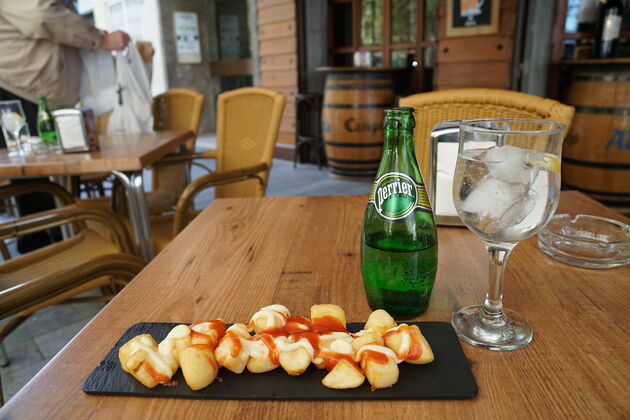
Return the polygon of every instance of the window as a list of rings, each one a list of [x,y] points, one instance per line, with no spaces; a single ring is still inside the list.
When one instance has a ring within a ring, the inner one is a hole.
[[[330,49],[329,64],[333,66],[353,66],[353,54],[357,51],[369,51],[371,67],[417,68],[419,74],[417,83],[425,88],[428,84],[423,81],[425,73],[429,74],[435,60],[434,56],[437,43],[436,29],[438,0],[329,0]]]

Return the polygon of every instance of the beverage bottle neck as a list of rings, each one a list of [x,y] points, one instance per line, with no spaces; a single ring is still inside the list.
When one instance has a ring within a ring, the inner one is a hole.
[[[414,138],[414,131],[415,123],[411,111],[407,111],[407,113],[399,116],[392,116],[386,115],[384,123],[384,149],[383,156],[378,175],[389,172],[400,172],[405,173],[413,177],[417,183],[422,181],[415,153]]]
[[[48,111],[48,107],[47,100],[45,97],[41,96],[38,99],[38,106],[40,111]]]

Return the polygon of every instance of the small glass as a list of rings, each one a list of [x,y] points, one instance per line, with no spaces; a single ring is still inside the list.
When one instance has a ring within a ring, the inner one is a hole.
[[[532,236],[542,229],[554,214],[560,194],[560,161],[564,124],[549,121],[518,119],[486,119],[461,122],[458,156],[453,184],[453,200],[458,214],[466,226],[483,240],[489,256],[489,286],[484,304],[462,308],[452,317],[452,324],[459,337],[470,344],[492,350],[512,350],[524,347],[533,339],[533,329],[525,319],[516,313],[502,307],[503,274],[509,255],[518,242]]]
[[[10,100],[8,101],[0,101],[0,123],[9,153],[11,157],[24,155],[27,151],[23,144],[26,143],[30,136],[30,132],[20,100]]]

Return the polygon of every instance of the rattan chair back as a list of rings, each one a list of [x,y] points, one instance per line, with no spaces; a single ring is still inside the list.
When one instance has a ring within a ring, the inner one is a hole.
[[[222,93],[218,98],[217,135],[217,172],[225,172],[262,164],[267,164],[267,170],[261,173],[262,183],[255,179],[251,179],[216,187],[215,197],[261,197],[265,195],[269,171],[271,167],[274,150],[285,101],[285,96],[281,93],[271,89],[256,87],[248,87]]]
[[[566,133],[571,123],[575,108],[563,104],[557,101],[523,93],[496,89],[456,89],[417,94],[401,98],[399,102],[400,106],[415,108],[415,146],[417,158],[426,181],[429,175],[429,160],[430,134],[435,125],[443,121],[485,118],[525,118],[557,121],[567,126]]]

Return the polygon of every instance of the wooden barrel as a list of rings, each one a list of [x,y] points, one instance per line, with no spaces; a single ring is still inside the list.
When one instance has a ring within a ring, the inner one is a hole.
[[[575,107],[575,115],[568,135],[564,143],[562,162],[562,182],[564,187],[579,190],[608,206],[622,212],[630,212],[630,60],[615,59],[595,63],[591,60],[574,68],[573,74],[566,101]]]
[[[376,174],[382,156],[383,146],[383,121],[385,108],[393,104],[394,92],[391,72],[374,70],[356,70],[336,71],[334,69],[327,74],[322,114],[322,132],[329,169],[329,177],[352,180],[372,180]]]

